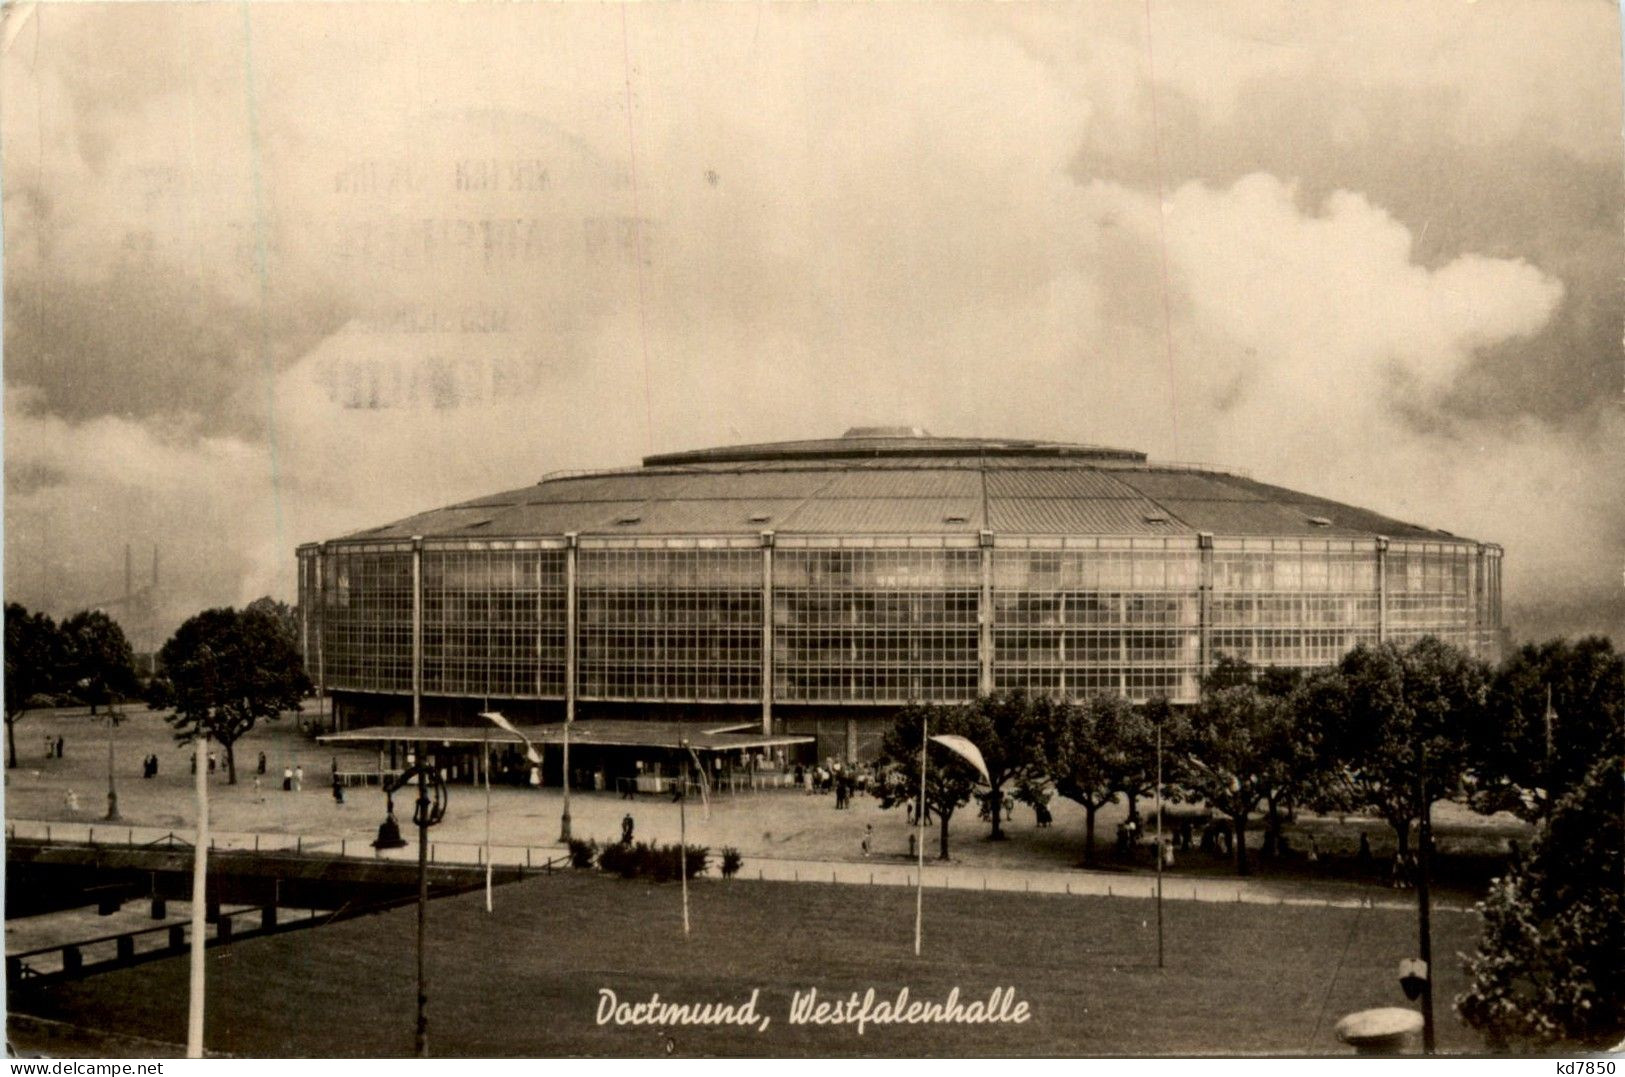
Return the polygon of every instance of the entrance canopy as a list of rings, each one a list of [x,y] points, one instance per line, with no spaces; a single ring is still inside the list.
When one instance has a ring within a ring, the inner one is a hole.
[[[725,725],[606,719],[595,719],[570,723],[569,738],[572,747],[656,748],[677,751],[686,746],[697,752],[758,751],[775,747],[815,743],[812,736],[772,735],[748,732],[752,725]],[[520,744],[518,737],[493,725],[432,727],[379,726],[333,733],[318,737],[320,744],[366,746],[398,743],[471,747],[487,744]],[[564,722],[521,727],[535,745],[563,745],[565,737]]]

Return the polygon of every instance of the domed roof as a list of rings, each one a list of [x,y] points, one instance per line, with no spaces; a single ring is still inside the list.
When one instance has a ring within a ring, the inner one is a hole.
[[[438,509],[348,536],[351,541],[423,537],[512,537],[579,534],[667,536],[786,534],[828,535],[938,535],[989,531],[1006,534],[1147,536],[1214,535],[1467,540],[1358,508],[1217,470],[1150,463],[1142,452],[1081,444],[1001,438],[940,438],[913,427],[855,427],[840,438],[718,447],[645,457],[642,468],[549,475],[534,485]]]

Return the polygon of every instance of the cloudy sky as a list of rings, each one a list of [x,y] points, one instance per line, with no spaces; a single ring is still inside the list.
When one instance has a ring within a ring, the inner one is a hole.
[[[1600,2],[1226,3],[1075,4],[9,5],[3,23],[5,597],[63,612],[122,589],[124,543],[165,560],[165,628],[201,606],[293,593],[293,546],[573,468],[626,465],[651,452],[747,440],[831,436],[854,424],[910,422],[938,433],[1086,440],[1212,463],[1506,546],[1508,615],[1520,636],[1604,629],[1625,638],[1625,486],[1620,29],[1617,7]]]

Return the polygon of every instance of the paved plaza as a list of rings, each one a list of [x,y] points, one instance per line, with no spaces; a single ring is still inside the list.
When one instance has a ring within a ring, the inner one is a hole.
[[[56,838],[144,842],[191,835],[194,802],[188,750],[175,742],[161,714],[130,706],[112,733],[121,820],[106,823],[109,724],[82,710],[30,713],[17,727],[20,767],[6,772],[5,815],[20,836],[42,837],[48,824]],[[350,786],[341,805],[331,796],[331,771],[376,769],[377,755],[372,750],[332,749],[310,740],[293,715],[257,729],[237,745],[238,784],[227,785],[223,762],[210,781],[211,828],[222,846],[370,856],[386,798],[377,786]],[[833,796],[775,789],[714,796],[708,807],[691,799],[686,810],[688,841],[713,848],[737,847],[746,859],[745,876],[774,879],[911,884],[907,816],[899,809],[884,811],[873,797],[858,796],[847,810],[835,810]],[[1100,871],[1078,871],[1083,848],[1083,812],[1075,803],[1056,797],[1052,827],[1037,828],[1030,809],[1017,805],[1007,841],[990,842],[972,804],[953,817],[950,832],[951,864],[936,863],[937,829],[927,829],[927,885],[1053,892],[1147,895],[1153,882],[1148,860],[1131,868],[1113,861],[1111,839],[1124,808],[1108,807],[1096,818]],[[432,831],[437,861],[477,862],[489,841],[496,863],[539,863],[560,855],[561,790],[495,786],[488,796],[482,786],[452,783],[446,820]],[[1224,862],[1199,852],[1183,853],[1166,878],[1165,894],[1182,899],[1263,901],[1310,900],[1347,904],[1408,899],[1365,883],[1309,877],[1235,879]],[[636,840],[675,842],[680,830],[679,807],[667,797],[574,791],[570,797],[574,836],[605,842],[618,839],[624,815],[633,814]],[[1462,813],[1449,824],[1494,842],[1499,824]],[[282,791],[283,767],[303,768],[302,789]],[[154,752],[161,762],[156,778],[142,779],[140,762]],[[64,758],[45,758],[45,739],[64,738]],[[1381,824],[1365,823],[1374,846],[1387,837]],[[403,825],[410,819],[410,792],[396,803]],[[268,770],[255,787],[257,758],[264,751]],[[1310,820],[1299,825],[1332,828],[1336,820]],[[866,827],[873,827],[868,857],[862,847]],[[411,848],[390,855],[415,856]]]

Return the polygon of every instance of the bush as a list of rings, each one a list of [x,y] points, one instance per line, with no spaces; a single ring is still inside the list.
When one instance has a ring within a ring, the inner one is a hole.
[[[737,874],[742,864],[742,856],[736,847],[723,847],[720,868],[723,878],[728,879]]]
[[[592,840],[572,839],[568,843],[570,861],[572,868],[581,869],[591,868],[598,854],[598,847],[596,842]]]
[[[604,845],[599,855],[598,864],[600,870],[630,877],[632,872],[626,869],[633,856],[633,847],[627,844],[616,843]]]
[[[600,869],[627,878],[645,878],[657,882],[666,882],[679,879],[683,852],[677,844],[653,845],[644,841],[634,845],[616,844],[603,846],[597,858]],[[709,855],[707,847],[687,846],[688,875],[692,878],[705,872]]]

